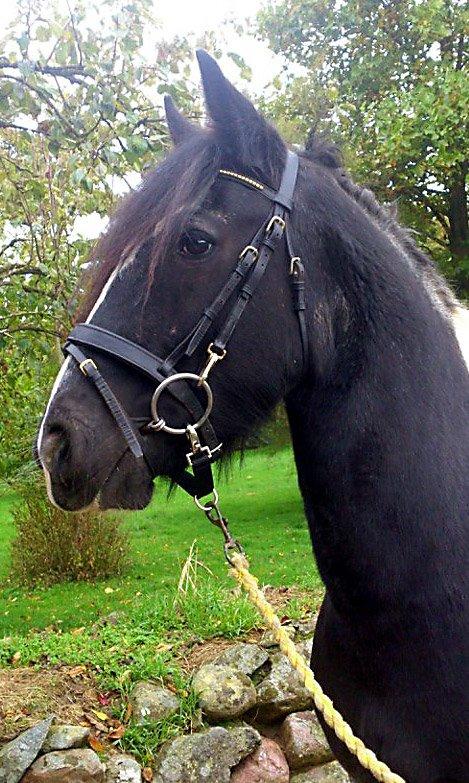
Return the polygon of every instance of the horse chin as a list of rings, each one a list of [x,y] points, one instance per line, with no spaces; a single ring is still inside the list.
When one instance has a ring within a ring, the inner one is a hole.
[[[93,508],[97,510],[118,509],[136,510],[145,508],[151,501],[154,487],[153,482],[145,466],[135,465],[135,460],[129,455],[125,454],[114,466],[101,486],[94,484],[88,480],[79,481],[74,476],[74,481],[66,484],[62,481],[53,478],[45,468],[44,472],[49,499],[56,508],[68,512],[80,512]]]
[[[145,508],[151,501],[154,489],[154,485],[146,467],[143,465],[136,468],[135,461],[128,453],[116,466],[104,483],[97,495],[96,502],[100,509],[121,509],[136,510]]]

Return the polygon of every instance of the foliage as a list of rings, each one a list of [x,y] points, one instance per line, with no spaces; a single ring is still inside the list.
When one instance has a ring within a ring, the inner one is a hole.
[[[291,80],[274,98],[268,107],[273,116],[280,119],[295,141],[304,137],[309,128],[328,131],[346,151],[349,165],[357,179],[371,187],[382,201],[399,200],[405,221],[420,233],[419,241],[430,249],[462,291],[467,290],[469,270],[469,253],[465,183],[467,168],[466,140],[469,111],[469,90],[467,76],[467,6],[459,0],[397,0],[391,3],[380,0],[346,0],[340,3],[326,3],[321,0],[284,0],[266,7],[259,16],[260,31],[276,52],[284,54],[288,61],[303,66],[302,74]]]
[[[159,93],[170,92],[183,104],[187,103],[185,59],[186,50],[184,42],[151,44],[146,30],[151,25],[150,0],[106,0],[94,8],[83,0],[75,0],[65,15],[58,0],[19,0],[18,13],[0,44],[0,183],[3,207],[0,216],[0,404],[4,413],[0,420],[0,472],[9,473],[28,457],[37,418],[59,361],[59,343],[69,329],[74,306],[77,278],[88,253],[90,229],[85,218],[94,215],[94,224],[109,213],[117,195],[135,182],[136,174],[161,155],[167,144],[161,109],[157,105]]]
[[[72,581],[104,579],[121,574],[128,561],[128,547],[118,519],[91,508],[76,514],[70,514],[62,511],[51,504],[47,497],[43,482],[30,475],[21,488],[21,502],[15,505],[13,512],[13,521],[18,534],[12,545],[12,560],[11,575],[12,581],[23,585],[50,584]]]

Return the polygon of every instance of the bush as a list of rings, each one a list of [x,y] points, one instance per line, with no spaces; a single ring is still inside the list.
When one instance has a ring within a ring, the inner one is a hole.
[[[28,474],[27,480],[23,477],[15,487],[20,496],[20,500],[13,510],[13,521],[18,534],[12,545],[12,558],[11,575],[12,579],[28,585],[43,584],[49,585],[57,582],[102,579],[121,574],[128,561],[128,542],[122,531],[119,517],[91,509],[76,513],[63,512],[52,505],[47,497],[43,482],[35,475]]]

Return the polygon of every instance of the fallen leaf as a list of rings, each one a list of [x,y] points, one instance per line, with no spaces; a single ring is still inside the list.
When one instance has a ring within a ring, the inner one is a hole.
[[[113,739],[118,739],[122,738],[126,730],[125,726],[121,724],[118,727],[109,732],[108,737],[108,738]]]
[[[108,729],[106,725],[99,721],[92,715],[89,713],[84,713],[84,716],[88,722],[98,730],[107,734]]]
[[[104,712],[95,710],[93,710],[93,712],[99,720],[103,721],[107,721],[109,720],[109,716]]]
[[[74,667],[73,667],[67,671],[67,674],[71,677],[75,677],[80,675],[86,672],[86,666],[84,665],[78,665]]]
[[[147,767],[143,768],[142,773],[143,778],[146,783],[150,783],[153,779],[153,772],[151,768],[150,767]]]
[[[128,703],[125,712],[123,719],[123,723],[128,723],[132,715],[132,707],[131,703]]]
[[[78,636],[82,634],[85,630],[85,626],[81,626],[83,627],[80,627],[72,629],[71,630],[70,632],[72,636]]]
[[[155,652],[163,652],[171,650],[173,646],[172,644],[165,643],[161,643],[157,645],[156,644],[155,648]]]
[[[106,594],[110,594],[114,592],[114,589],[111,587],[106,587],[104,590],[104,591]]]
[[[102,753],[106,750],[105,746],[98,738],[94,736],[90,736],[88,739],[88,742],[92,749],[97,753]]]
[[[22,652],[18,651],[14,653],[11,659],[12,663],[17,663],[20,661],[21,657],[21,653]]]

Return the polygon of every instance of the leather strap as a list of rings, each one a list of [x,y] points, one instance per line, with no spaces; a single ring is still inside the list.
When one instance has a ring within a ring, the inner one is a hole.
[[[85,356],[75,345],[69,345],[68,349],[68,353],[76,360],[85,376],[93,383],[105,402],[108,409],[114,418],[126,441],[133,455],[138,459],[144,458],[143,452],[139,442],[129,422],[126,414],[122,407],[107,383],[102,376],[93,361]]]
[[[272,228],[267,235],[265,232],[260,248],[258,257],[247,280],[242,287],[237,300],[213,343],[215,348],[220,351],[224,351],[247,305],[258,287],[276,247],[284,232],[284,210],[280,207],[276,207],[272,216]],[[274,218],[279,218],[283,223],[277,222]]]

